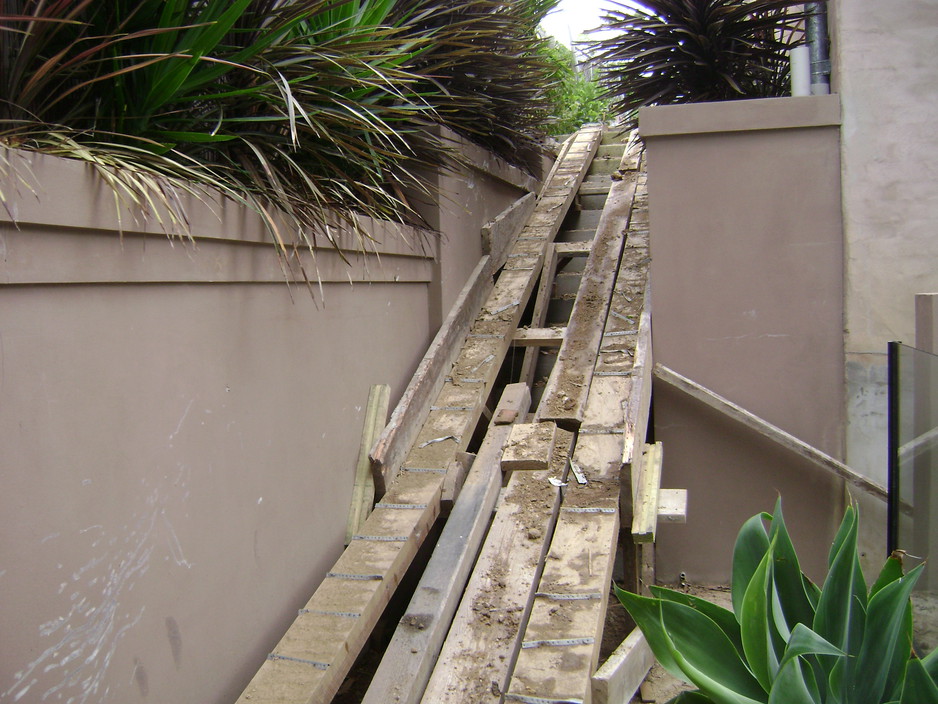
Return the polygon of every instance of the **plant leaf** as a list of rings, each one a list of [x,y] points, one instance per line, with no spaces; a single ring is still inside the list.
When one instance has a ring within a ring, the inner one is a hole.
[[[911,652],[912,640],[910,610],[910,595],[924,567],[920,565],[905,576],[886,585],[875,594],[869,603],[863,643],[857,658],[853,676],[846,681],[848,695],[844,698],[852,704],[876,704],[896,683]]]
[[[816,685],[810,686],[805,675],[806,671],[813,684],[813,676],[810,672],[810,668],[804,669],[798,657],[788,660],[780,669],[773,684],[769,699],[769,704],[821,704]]]
[[[911,659],[908,663],[906,670],[905,679],[899,704],[938,704],[938,687],[923,663],[918,659]]]
[[[752,517],[744,523],[740,530],[734,547],[731,588],[733,610],[738,617],[741,611],[744,595],[752,577],[769,548],[769,540],[763,521],[771,516],[762,512]]]
[[[658,598],[684,604],[699,611],[716,623],[737,649],[741,658],[744,654],[739,624],[733,612],[706,600],[692,595],[662,587],[653,585],[649,587],[653,595]]]
[[[777,540],[773,539],[767,551],[752,576],[745,593],[739,618],[743,647],[749,668],[765,691],[769,693],[779,665],[769,630],[770,608],[768,592],[772,587],[772,569],[774,562],[774,548]]]
[[[758,681],[740,658],[735,648],[716,623],[695,609],[671,601],[661,601],[660,605],[663,628],[671,643],[672,656],[680,668],[701,691],[719,704],[748,704],[767,701],[767,696]]]

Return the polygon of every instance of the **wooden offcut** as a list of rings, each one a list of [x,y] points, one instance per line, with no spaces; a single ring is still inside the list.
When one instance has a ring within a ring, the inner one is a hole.
[[[358,532],[370,513],[375,500],[375,488],[369,460],[369,451],[376,438],[386,424],[389,404],[390,388],[386,383],[371,386],[367,403],[358,460],[346,533],[345,544],[348,545],[353,535]]]
[[[634,500],[634,514],[631,529],[635,542],[654,543],[657,529],[663,455],[663,444],[659,442],[653,444],[645,444],[644,449],[644,456],[642,461],[637,484],[638,489]]]
[[[554,440],[557,428],[555,423],[550,422],[542,423],[524,423],[513,426],[502,455],[501,464],[502,470],[506,472],[517,470],[545,470],[549,468],[554,445]]]
[[[652,651],[641,631],[636,627],[592,677],[592,704],[623,704],[630,701],[641,685],[655,661]]]

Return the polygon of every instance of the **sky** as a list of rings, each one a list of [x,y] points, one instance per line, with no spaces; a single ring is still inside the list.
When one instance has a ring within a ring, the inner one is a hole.
[[[589,38],[583,34],[586,30],[598,27],[601,23],[602,8],[610,4],[604,0],[561,0],[557,8],[543,20],[541,26],[548,33],[567,46],[571,46],[571,41],[577,41]]]

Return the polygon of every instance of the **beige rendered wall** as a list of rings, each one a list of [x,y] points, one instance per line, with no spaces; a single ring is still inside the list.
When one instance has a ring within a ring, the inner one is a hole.
[[[640,128],[648,150],[653,306],[654,359],[837,458],[843,454],[843,253],[840,205],[839,105],[835,96],[655,107],[642,110]],[[771,511],[777,494],[782,494],[788,522],[809,574],[821,576],[842,505],[842,484],[659,382],[654,396],[654,438],[664,443],[663,485],[689,488],[688,524],[661,527],[656,564],[659,578],[671,582],[683,571],[693,581],[728,581],[733,543],[741,522],[759,511]]]
[[[316,254],[324,295],[313,300],[302,285],[286,286],[275,254],[255,216],[229,204],[218,207],[218,218],[190,203],[194,241],[168,240],[155,226],[138,224],[125,212],[123,243],[113,231],[113,200],[83,165],[27,154],[24,158],[39,185],[36,193],[8,178],[2,186],[19,226],[0,208],[0,461],[4,483],[0,508],[0,701],[222,703],[233,701],[341,550],[369,385],[388,382],[394,400],[401,394],[432,335],[430,303],[435,264],[414,242],[416,233],[374,223],[380,257],[354,255],[349,269],[329,250]],[[461,231],[450,232],[442,251],[478,237],[485,213],[463,213]],[[524,192],[474,172],[477,189],[494,193],[495,211]],[[471,271],[478,257],[451,272]]]
[[[938,106],[938,64],[935,60],[935,48],[938,44],[938,9],[931,0],[898,0],[886,3],[869,0],[836,1],[834,71],[843,106],[843,193],[846,248],[846,337],[848,400],[847,458],[851,466],[886,484],[886,343],[892,339],[914,344],[914,294],[938,290],[938,136],[934,124]]]

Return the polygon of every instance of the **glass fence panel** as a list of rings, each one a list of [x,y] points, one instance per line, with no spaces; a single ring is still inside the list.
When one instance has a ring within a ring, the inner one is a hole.
[[[889,515],[889,548],[904,550],[906,570],[929,557],[924,572],[916,587],[917,593],[913,599],[917,637],[920,646],[934,648],[938,634],[938,569],[934,563],[938,555],[938,356],[900,343],[890,343],[890,404],[889,415],[890,435],[889,448],[890,456],[889,479],[890,500]]]

